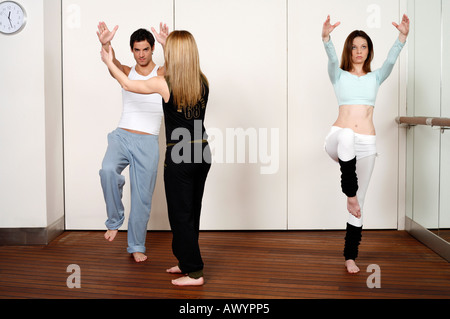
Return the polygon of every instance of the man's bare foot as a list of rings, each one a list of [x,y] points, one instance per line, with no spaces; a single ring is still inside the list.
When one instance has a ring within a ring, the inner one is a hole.
[[[176,266],[174,266],[166,270],[166,272],[173,274],[178,274],[182,273],[178,265]]]
[[[112,241],[113,241],[118,232],[118,230],[107,230],[105,234],[104,235],[105,239],[111,242]]]
[[[356,196],[352,197],[348,197],[347,200],[347,208],[350,214],[351,214],[357,218],[361,218],[361,211],[358,200]]]
[[[345,265],[347,269],[348,273],[358,273],[360,270],[358,266],[356,264],[354,260],[350,259],[345,261]]]
[[[142,262],[146,260],[147,260],[147,256],[144,254],[140,252],[136,252],[132,253],[132,255],[136,262]]]
[[[192,278],[188,276],[184,276],[173,280],[171,281],[173,285],[180,286],[199,286],[204,284],[204,280],[203,277],[201,277],[197,279]]]

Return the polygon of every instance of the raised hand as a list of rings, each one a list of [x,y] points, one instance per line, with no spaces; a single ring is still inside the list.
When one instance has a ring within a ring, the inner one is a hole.
[[[322,38],[324,41],[328,41],[330,33],[338,26],[340,25],[340,22],[336,22],[336,23],[332,25],[330,22],[330,16],[328,15],[326,20],[323,25],[322,34]]]
[[[98,31],[96,32],[100,42],[101,42],[102,45],[106,45],[107,44],[113,39],[116,32],[118,28],[118,25],[115,26],[113,30],[114,31],[110,31],[104,22],[100,22],[98,26]]]
[[[161,22],[160,25],[160,30],[158,34],[155,29],[152,27],[151,29],[157,41],[164,47],[165,45],[166,40],[169,34],[169,29],[167,25]]]
[[[392,23],[398,30],[400,33],[399,37],[402,42],[405,42],[409,32],[409,27],[410,21],[407,15],[405,13],[402,18],[402,20],[400,24],[393,22]]]
[[[108,50],[106,50],[104,46],[102,46],[101,53],[101,58],[104,63],[109,67],[109,65],[113,64],[114,54],[112,50],[111,49],[111,45],[108,45]]]

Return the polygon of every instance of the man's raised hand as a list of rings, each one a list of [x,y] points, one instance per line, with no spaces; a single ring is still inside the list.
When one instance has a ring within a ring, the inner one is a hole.
[[[114,37],[116,32],[118,28],[118,25],[116,25],[112,31],[109,30],[105,23],[106,22],[99,22],[97,34],[98,38],[102,45],[105,45],[111,42]]]

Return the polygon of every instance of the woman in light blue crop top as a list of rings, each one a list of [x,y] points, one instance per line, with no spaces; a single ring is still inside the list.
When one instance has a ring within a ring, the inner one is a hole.
[[[339,106],[339,115],[326,138],[325,149],[331,158],[340,165],[342,191],[347,197],[347,209],[349,213],[349,218],[347,223],[344,250],[345,265],[349,273],[356,273],[360,270],[355,263],[361,238],[363,205],[366,192],[374,166],[376,154],[376,142],[375,129],[373,123],[373,114],[377,92],[380,86],[390,74],[405,43],[409,30],[409,18],[404,14],[400,26],[393,21],[393,25],[399,30],[399,35],[389,52],[387,58],[380,69],[372,71],[370,64],[373,58],[373,44],[369,36],[363,31],[357,30],[352,32],[346,39],[340,65],[329,34],[341,23],[331,24],[329,15],[323,26],[322,38],[328,58],[328,73],[336,95]]]

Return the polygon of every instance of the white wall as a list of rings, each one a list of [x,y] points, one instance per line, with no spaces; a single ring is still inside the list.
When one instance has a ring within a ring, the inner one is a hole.
[[[8,36],[0,35],[0,60],[1,65],[0,88],[0,144],[2,155],[0,159],[0,228],[28,228],[45,227],[63,217],[62,166],[62,130],[61,71],[60,18],[59,1],[50,0],[22,0],[20,1],[27,13],[27,25],[19,34]]]
[[[121,25],[113,44],[122,62],[133,63],[128,47],[128,37],[135,28],[157,26],[161,20],[178,29],[187,29],[193,33],[199,46],[202,68],[210,80],[211,90],[206,123],[210,136],[215,160],[207,180],[201,224],[202,229],[336,229],[344,227],[346,219],[345,201],[339,189],[339,170],[322,150],[324,138],[337,115],[337,104],[326,70],[327,60],[320,38],[322,24],[328,13],[343,23],[333,36],[338,52],[348,33],[357,28],[367,29],[375,44],[376,54],[373,67],[380,67],[399,32],[390,23],[400,19],[399,2],[385,1],[349,1],[354,9],[350,13],[347,7],[336,8],[332,0],[317,2],[276,0],[266,1],[212,1],[208,0],[131,2],[125,6],[119,1],[100,1],[64,0],[63,4],[64,58],[65,155],[66,187],[66,226],[70,229],[102,229],[106,215],[99,181],[98,172],[106,147],[106,134],[117,126],[121,108],[120,87],[110,77],[99,57],[99,45],[95,33],[97,21],[104,20],[111,27]],[[399,62],[379,92],[375,114],[380,153],[366,202],[365,228],[397,228],[398,162],[398,131],[394,120],[402,106],[399,82],[401,75]],[[168,229],[164,194],[160,177],[154,199],[149,229]],[[246,154],[241,163],[238,158],[239,139],[236,135],[245,136]],[[256,141],[256,157],[253,162],[251,140]],[[126,187],[123,201],[129,206],[129,198]],[[144,7],[136,11],[138,4]]]
[[[117,126],[121,110],[121,89],[109,75],[100,58],[100,47],[95,31],[100,20],[120,27],[113,44],[119,59],[130,66],[134,61],[129,50],[129,36],[136,28],[157,26],[161,20],[173,28],[190,30],[196,38],[199,47],[202,67],[211,82],[211,93],[208,107],[206,125],[211,137],[216,159],[208,178],[203,207],[202,229],[332,229],[344,227],[346,218],[345,205],[339,189],[339,170],[323,151],[323,140],[337,114],[337,104],[326,71],[327,59],[320,40],[321,25],[328,14],[342,22],[333,37],[338,53],[347,34],[355,28],[367,29],[375,44],[376,56],[372,67],[380,66],[398,33],[390,24],[400,18],[401,1],[376,1],[375,8],[370,1],[347,0],[348,6],[337,8],[333,1],[288,1],[284,0],[246,1],[192,0],[112,1],[62,0],[64,58],[63,62],[65,209],[67,229],[104,229],[106,214],[98,173],[106,147],[106,135]],[[45,121],[51,121],[51,112],[45,112],[45,100],[50,102],[50,90],[42,85],[45,62],[38,62],[35,70],[26,70],[29,78],[15,77],[28,87],[29,95],[24,95],[17,84],[6,84],[5,92],[14,92],[8,103],[10,109],[1,108],[0,121],[1,145],[18,156],[2,160],[2,194],[12,194],[3,200],[9,210],[20,211],[14,215],[7,214],[0,227],[29,227],[47,225],[45,182],[59,180],[57,175],[46,175],[41,168],[53,166],[50,157],[54,153],[45,136],[60,129],[56,124],[49,126]],[[400,62],[380,89],[375,114],[380,153],[366,202],[366,228],[397,228],[398,133],[394,120],[403,106],[400,90],[402,53]],[[44,36],[29,25],[36,24],[42,30],[42,1],[22,1],[41,14],[36,21],[32,15],[26,29],[17,37],[8,39],[8,44],[18,48],[26,35],[27,46],[32,43],[34,59],[44,61]],[[162,182],[162,165],[154,197],[149,229],[169,229]],[[257,139],[256,160],[252,161],[252,145],[246,140],[246,155],[242,163],[231,153],[239,153],[238,142],[239,129],[248,134],[247,139]],[[0,52],[10,60],[5,74],[21,74],[11,60],[19,54],[25,61],[28,56],[23,50]],[[380,27],[368,28],[367,21],[379,8]],[[129,207],[129,192],[127,183],[124,195],[125,206]],[[156,63],[162,63],[162,50],[157,46]],[[164,156],[164,137],[161,133],[161,163]],[[35,140],[20,144],[31,134]],[[37,210],[44,216],[36,217],[32,212]],[[16,137],[10,139],[12,129]],[[26,194],[27,202],[19,194]]]
[[[440,183],[440,196],[439,219],[439,228],[444,229],[450,228],[450,195],[449,197],[450,183],[450,130],[446,130],[444,134],[441,135],[441,155],[440,160],[441,160]]]
[[[64,96],[65,118],[66,222],[68,228],[103,228],[106,214],[98,176],[98,172],[106,147],[106,134],[117,126],[121,108],[121,93],[119,85],[111,78],[99,57],[99,45],[95,33],[97,20],[104,20],[112,27],[116,24],[120,25],[118,33],[113,43],[118,57],[124,62],[133,63],[128,44],[129,35],[138,27],[157,26],[160,21],[167,22],[173,31],[173,8],[176,13],[176,28],[190,30],[196,38],[200,51],[202,67],[209,79],[211,86],[206,125],[215,149],[234,143],[235,147],[220,154],[214,151],[215,161],[208,177],[203,206],[202,228],[221,229],[286,228],[286,107],[286,16],[285,1],[234,1],[176,1],[174,7],[172,1],[132,2],[125,8],[114,2],[94,1],[64,1]],[[280,150],[274,153],[279,157],[268,163],[261,163],[266,159],[259,154],[264,148],[259,147],[257,163],[251,163],[248,157],[240,164],[236,155],[230,159],[233,150],[237,153],[238,140],[234,140],[233,131],[240,128],[263,142],[259,131],[267,130],[269,138],[278,137],[272,147],[278,146]],[[160,169],[149,225],[149,229],[169,229],[162,180],[162,169]],[[136,14],[135,9],[138,4],[143,5],[142,15]],[[125,187],[124,202],[129,205],[128,187]],[[262,174],[261,170],[274,168],[274,174]],[[80,12],[79,24],[75,23],[73,13]],[[245,36],[237,36],[244,28]],[[272,135],[273,128],[280,136]],[[164,147],[164,137],[159,140]],[[161,159],[165,156],[161,147]],[[119,8],[124,14],[117,15]],[[249,21],[249,11],[253,18]],[[158,46],[160,57],[162,52]]]
[[[446,130],[444,134],[441,137],[441,156],[440,199],[440,205],[439,224],[440,228],[450,228],[450,196],[448,196],[450,189],[450,130]],[[446,32],[443,38],[442,56],[447,58],[442,58],[442,80],[441,103],[441,116],[444,117],[450,118],[450,40]],[[442,13],[443,21],[442,30],[449,30],[450,26],[450,1],[442,1]]]
[[[202,67],[210,82],[210,97],[207,112],[206,128],[213,137],[212,147],[215,158],[207,181],[203,205],[201,225],[202,229],[287,229],[287,185],[286,181],[287,167],[287,85],[286,0],[261,1],[257,0],[245,0],[212,1],[208,0],[184,1],[175,1],[175,28],[190,30],[196,38],[199,48]],[[251,136],[245,142],[249,153],[241,164],[238,159],[238,140],[229,132],[242,128]],[[253,152],[257,157],[253,164],[250,157]],[[272,155],[266,164],[264,154]]]
[[[412,34],[413,40],[410,49],[410,56],[411,65],[409,74],[408,99],[409,115],[433,117],[448,117],[450,109],[448,105],[448,77],[450,73],[448,66],[448,43],[445,31],[450,17],[450,7],[447,1],[435,0],[425,2],[410,0],[407,7],[412,11],[413,30]],[[450,188],[449,179],[449,151],[450,141],[447,130],[444,134],[437,128],[432,128],[428,126],[416,126],[408,131],[408,182],[410,186],[408,200],[408,214],[414,221],[427,228],[448,227],[450,220],[448,194]],[[434,44],[434,49],[430,50],[429,46],[423,43]],[[444,18],[442,23],[440,17]]]
[[[44,0],[44,64],[45,72],[44,76],[45,112],[46,156],[46,184],[47,224],[51,225],[60,219],[64,216],[64,196],[63,173],[63,127],[62,88],[62,55],[61,24],[61,0]]]

